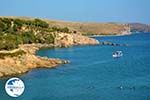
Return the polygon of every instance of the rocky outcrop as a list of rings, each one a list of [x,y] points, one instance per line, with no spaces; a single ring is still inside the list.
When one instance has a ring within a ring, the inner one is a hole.
[[[95,45],[100,43],[96,40],[95,39],[80,35],[74,34],[60,33],[58,34],[56,34],[55,43],[54,44],[59,47],[68,47],[74,45]]]
[[[69,63],[69,61],[65,60],[56,59],[52,59],[40,57],[38,57],[34,55],[29,54],[25,54],[25,55],[17,57],[12,57],[14,58],[7,57],[4,59],[0,59],[0,77],[13,75],[25,73],[31,70],[31,69],[43,67],[41,68],[51,68],[57,66],[58,64],[62,64]]]
[[[102,42],[101,41],[101,45],[105,45],[112,46],[128,46],[128,44],[124,44],[114,43],[106,41]]]

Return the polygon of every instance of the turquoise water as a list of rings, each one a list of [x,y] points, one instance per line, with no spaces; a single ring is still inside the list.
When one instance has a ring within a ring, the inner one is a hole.
[[[118,36],[108,37],[97,37],[95,38],[101,41],[110,41],[116,43],[124,44],[128,44],[130,46],[115,46],[117,47],[109,46],[103,46],[99,45],[95,46],[77,46],[68,48],[42,49],[36,53],[41,56],[46,56],[56,58],[60,58],[70,60],[71,62],[70,64],[62,65],[56,68],[50,69],[36,69],[19,77],[24,81],[26,87],[23,95],[18,98],[14,98],[10,97],[5,93],[4,86],[5,83],[8,78],[0,80],[0,100],[150,100],[150,34],[135,34],[133,35],[116,37]],[[124,56],[118,59],[112,59],[112,52],[117,50],[123,50]]]

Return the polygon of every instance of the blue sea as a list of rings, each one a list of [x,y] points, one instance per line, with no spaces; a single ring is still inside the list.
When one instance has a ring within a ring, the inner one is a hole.
[[[20,97],[16,98],[9,97],[6,93],[4,87],[6,82],[8,78],[2,78],[0,81],[0,100],[150,100],[150,33],[141,33],[137,34],[122,36],[116,36],[98,37],[94,37],[100,41],[109,41],[114,43],[127,44],[129,46],[106,46],[102,45],[88,46],[76,46],[68,48],[52,48],[42,49],[37,52],[37,55],[42,56],[47,56],[51,58],[59,58],[69,60],[72,62],[68,64],[61,65],[56,68],[50,69],[37,69],[33,70],[26,74],[17,77],[21,78],[24,82],[25,86],[25,91]],[[123,53],[123,57],[116,59],[112,58],[112,52],[116,51],[120,49]]]

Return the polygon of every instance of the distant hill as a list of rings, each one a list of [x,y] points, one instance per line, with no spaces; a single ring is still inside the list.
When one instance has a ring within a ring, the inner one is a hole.
[[[129,34],[131,30],[131,32],[150,32],[150,25],[148,25],[140,23],[129,23],[125,24],[117,23],[92,23],[88,22],[90,23],[82,22],[73,22],[69,21],[53,20],[39,18],[42,20],[43,20],[49,24],[49,27],[54,27],[63,28],[67,27],[72,33],[76,33],[86,35],[108,35],[125,34]],[[21,17],[9,16],[5,16],[8,18],[18,19],[27,20],[33,20],[36,18],[28,17]]]
[[[111,35],[122,34],[126,34],[130,33],[130,28],[128,24],[111,23],[86,23],[76,22],[72,22],[56,21],[52,21],[48,20],[46,21],[50,24],[49,25],[53,26],[62,27],[67,27],[71,30],[75,32],[76,31],[81,33],[85,35]]]
[[[131,28],[131,32],[146,32],[144,33],[149,32],[150,32],[150,25],[138,23],[131,23],[129,24]]]
[[[45,21],[49,24],[50,27],[58,27],[62,28],[66,27],[70,29],[69,30],[73,33],[79,33],[85,35],[111,35],[122,34],[126,34],[130,33],[130,28],[128,24],[112,23],[87,23],[75,22],[63,21],[55,20],[41,19]],[[14,16],[10,17],[10,15],[8,18],[18,19],[19,18],[19,19],[28,20],[33,20],[36,18],[27,17],[12,17]]]

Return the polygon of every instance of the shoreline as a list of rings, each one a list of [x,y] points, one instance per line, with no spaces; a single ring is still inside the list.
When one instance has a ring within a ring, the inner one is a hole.
[[[0,59],[0,67],[1,65],[0,70],[1,70],[0,73],[0,78],[10,77],[12,76],[16,76],[28,73],[30,71],[37,68],[53,68],[58,66],[58,65],[70,63],[70,61],[68,60],[64,60],[56,58],[57,59],[45,57],[42,57],[35,55],[36,51],[39,50],[39,49],[44,47],[45,48],[50,48],[54,47],[54,45],[42,44],[26,44],[24,45],[20,45],[19,49],[24,51],[27,53],[20,56],[14,57],[5,57],[4,59]],[[6,52],[6,51],[0,51],[2,52]],[[11,50],[14,51],[16,50]],[[7,51],[7,53],[8,52],[10,51]],[[6,64],[7,62],[7,66]]]
[[[0,58],[0,78],[10,77],[12,76],[16,76],[28,73],[28,72],[34,70],[32,69],[43,68],[53,68],[57,67],[62,64],[66,64],[71,62],[69,60],[65,60],[57,58],[53,58],[43,57],[36,55],[36,52],[42,48],[57,48],[68,47],[80,45],[96,45],[101,43],[97,40],[92,38],[93,37],[101,37],[100,35],[92,36],[88,37],[86,36],[71,34],[73,35],[62,33],[57,36],[56,43],[52,44],[39,44],[41,43],[23,44],[19,45],[19,48],[15,49],[14,49],[10,51],[1,50],[0,53],[14,53],[20,50],[24,51],[26,54],[21,55],[13,57],[4,57],[4,59]],[[111,36],[119,36],[132,35],[130,34],[125,34],[121,35],[108,35]],[[107,45],[111,45],[115,46],[116,45],[108,42],[102,44]],[[106,36],[108,36],[107,34]]]
[[[64,37],[66,38],[63,40],[58,40],[62,42],[58,42],[55,44],[42,44],[38,43],[28,44],[19,45],[19,48],[9,51],[1,50],[0,53],[13,53],[20,50],[22,50],[27,53],[21,56],[15,57],[5,57],[4,59],[0,59],[0,78],[4,78],[14,76],[16,76],[28,73],[28,72],[34,70],[32,69],[43,68],[53,68],[57,67],[62,64],[66,64],[71,62],[69,60],[65,60],[57,58],[53,58],[43,57],[36,55],[36,52],[42,48],[58,48],[74,46],[81,45],[95,45],[100,44],[97,39],[93,39],[93,37],[97,37],[114,36],[121,36],[130,35],[132,34],[110,35],[105,35],[83,36],[79,36],[78,39],[76,39],[77,35],[72,35],[73,40],[70,40],[68,42],[68,38],[70,39],[70,35],[66,34],[61,35],[63,36],[59,36],[59,38]],[[19,64],[22,62],[23,62],[23,64]],[[83,41],[80,41],[82,40],[83,38]],[[4,64],[7,63],[7,65]],[[65,43],[64,41],[65,39]],[[4,68],[5,67],[7,68]],[[81,38],[81,40],[80,39]]]
[[[87,36],[91,38],[96,37],[112,37],[119,36],[123,36],[132,35],[134,33],[129,33],[131,34],[122,34],[110,35],[97,35]]]
[[[20,50],[22,50],[27,53],[25,54],[20,56],[14,57],[6,57],[3,59],[0,58],[0,78],[4,78],[14,76],[16,76],[28,73],[28,72],[34,70],[32,69],[43,68],[53,68],[57,67],[62,64],[66,64],[71,62],[69,60],[65,60],[57,58],[53,58],[43,57],[36,55],[36,52],[42,48],[58,48],[74,46],[81,45],[96,45],[101,43],[97,40],[92,38],[95,37],[113,36],[121,36],[130,35],[132,34],[107,35],[86,36],[74,35],[65,34],[63,33],[64,34],[59,34],[57,38],[56,44],[39,44],[41,43],[25,44],[19,45],[19,48],[9,51],[1,50],[0,53],[13,53]],[[63,36],[64,37],[66,37],[62,39],[64,40],[61,40]],[[107,43],[103,45],[109,45]],[[4,64],[8,63],[7,64],[7,65]]]
[[[25,52],[26,53],[22,55],[12,56],[7,56],[3,58],[0,58],[0,78],[5,77],[20,75],[28,72],[32,70],[32,69],[41,68],[53,68],[58,66],[58,65],[70,63],[70,61],[69,60],[65,60],[57,58],[53,59],[55,58],[41,57],[36,55],[36,51],[40,49],[41,48],[54,48],[58,47],[58,48],[74,46],[79,45],[95,45],[99,44],[99,41],[95,39],[80,35],[71,34],[59,33],[54,44],[42,44],[38,43],[26,44],[19,45],[19,48],[15,50],[8,51],[2,50],[4,51],[0,51],[1,55],[3,53],[9,55],[7,54],[12,54],[17,52],[15,51],[21,50]]]

